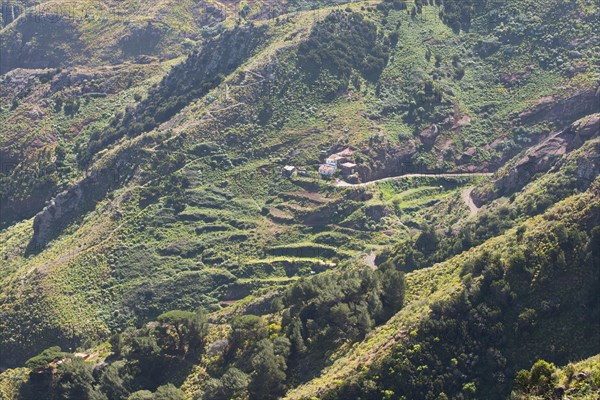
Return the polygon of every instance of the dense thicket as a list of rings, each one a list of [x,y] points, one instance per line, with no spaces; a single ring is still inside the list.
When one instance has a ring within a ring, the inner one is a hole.
[[[37,399],[43,395],[52,400],[71,398],[92,399],[180,399],[182,393],[170,384],[181,385],[181,380],[200,359],[207,368],[208,377],[202,386],[202,398],[207,400],[239,398],[260,400],[279,398],[292,383],[306,378],[319,370],[298,368],[305,360],[322,358],[325,351],[334,349],[342,343],[359,340],[377,324],[382,323],[402,306],[404,295],[404,275],[392,268],[383,270],[350,270],[340,274],[328,273],[298,282],[290,287],[272,306],[284,314],[282,325],[274,324],[268,325],[264,318],[254,315],[244,315],[233,318],[230,323],[231,333],[205,347],[208,330],[207,318],[203,312],[196,313],[174,310],[158,316],[157,320],[138,329],[130,328],[113,336],[110,342],[113,355],[103,363],[95,366],[56,347],[49,348],[26,363],[32,372],[20,392],[22,400]]]
[[[389,47],[379,40],[377,28],[375,24],[367,20],[360,14],[352,12],[334,11],[326,17],[323,21],[316,24],[307,40],[300,44],[298,48],[298,65],[310,74],[317,74],[325,68],[334,74],[349,78],[353,70],[359,71],[366,79],[376,80],[383,70],[388,60],[389,54]]]
[[[596,354],[599,331],[588,324],[600,319],[600,301],[599,297],[600,229],[592,225],[598,218],[597,206],[590,220],[581,222],[579,226],[567,226],[558,222],[551,230],[522,237],[497,253],[484,252],[463,265],[464,290],[452,301],[435,304],[431,307],[432,313],[418,329],[411,333],[409,340],[395,347],[392,354],[366,376],[346,382],[341,389],[330,394],[327,398],[377,399],[385,392],[391,397],[436,399],[505,398],[510,392],[517,369],[529,366],[539,358],[545,357],[559,364]],[[565,331],[556,327],[566,324],[579,329]],[[577,294],[562,288],[579,286]]]
[[[382,323],[401,308],[404,296],[404,278],[402,273],[392,268],[380,270],[352,270],[337,274],[322,274],[310,280],[300,282],[292,286],[284,295],[283,302],[286,308],[283,323],[294,343],[296,352],[301,355],[307,348],[329,347],[332,345],[360,339],[376,325]]]
[[[27,400],[49,399],[53,400],[72,399],[106,400],[121,399],[164,399],[175,400],[183,398],[183,393],[170,383],[181,384],[181,374],[189,371],[192,365],[192,360],[199,356],[203,351],[208,330],[207,319],[203,312],[194,313],[175,310],[161,315],[156,322],[139,329],[130,328],[122,333],[114,335],[111,341],[113,355],[104,363],[96,365],[85,361],[80,357],[61,352],[59,347],[49,348],[26,362],[26,366],[32,370],[28,380],[20,389],[20,399]]]

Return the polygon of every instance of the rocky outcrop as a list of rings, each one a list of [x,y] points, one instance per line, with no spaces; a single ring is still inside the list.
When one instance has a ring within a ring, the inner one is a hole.
[[[489,202],[499,197],[511,194],[522,188],[537,174],[548,171],[553,165],[567,153],[582,146],[586,141],[600,136],[600,114],[592,114],[573,123],[567,128],[549,137],[537,145],[527,150],[525,154],[508,165],[498,174],[499,178],[493,182],[493,188],[474,190],[473,195],[474,201],[478,206]],[[584,175],[591,177],[596,173],[598,166],[589,166],[587,173],[585,168],[578,172],[582,176],[578,178],[585,178]]]
[[[519,114],[519,118],[523,124],[534,124],[543,121],[548,121],[553,122],[559,126],[563,126],[567,123],[588,114],[594,113],[600,111],[600,98],[598,94],[598,87],[594,87],[579,91],[568,97],[560,99],[551,96],[542,98],[531,108]]]
[[[466,164],[472,161],[472,160],[475,156],[477,153],[477,149],[474,147],[470,147],[466,149],[465,149],[458,159],[457,162],[458,165]]]
[[[44,245],[51,234],[53,229],[62,220],[70,214],[76,211],[84,200],[84,193],[81,185],[77,185],[72,188],[57,195],[41,212],[36,215],[33,225],[34,231],[34,237],[32,241],[33,246],[40,247]]]
[[[516,87],[524,81],[530,78],[532,73],[535,69],[535,65],[527,65],[523,71],[514,71],[506,73],[501,74],[499,77],[500,82],[506,87]]]
[[[115,163],[117,167],[104,169],[93,172],[87,177],[52,199],[46,207],[35,216],[33,224],[34,233],[27,249],[27,253],[36,253],[43,249],[49,241],[57,237],[61,231],[79,217],[92,210],[98,201],[104,198],[109,190],[123,183],[131,167],[118,167],[127,164]]]
[[[357,172],[362,182],[365,182],[391,176],[399,175],[412,166],[412,157],[417,151],[417,144],[412,140],[396,145],[392,145],[387,142],[381,143],[373,146],[363,152],[368,157],[373,161],[369,163],[363,163],[359,162],[358,170]]]
[[[419,137],[424,146],[428,147],[426,148],[431,148],[434,144],[436,140],[436,139],[440,133],[440,129],[437,125],[433,124],[428,128],[424,130],[419,133]]]
[[[382,205],[372,205],[365,208],[365,212],[366,216],[377,222],[381,222],[381,219],[389,215],[393,214],[393,212],[390,208],[385,205],[381,204]]]

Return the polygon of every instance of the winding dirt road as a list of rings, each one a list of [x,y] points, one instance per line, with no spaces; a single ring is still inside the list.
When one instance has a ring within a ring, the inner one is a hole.
[[[412,178],[457,178],[463,176],[490,176],[494,175],[490,172],[455,172],[457,173],[441,174],[409,174],[397,176],[391,176],[386,178],[376,179],[372,181],[360,183],[350,183],[342,181],[338,179],[333,184],[338,187],[363,187],[371,185],[378,183],[389,181]]]
[[[476,216],[479,210],[479,209],[475,204],[471,195],[474,188],[472,187],[466,189],[462,191],[461,195],[464,201],[469,208],[470,212],[470,217]]]
[[[467,177],[486,176],[488,177],[494,175],[491,173],[443,173],[441,174],[409,174],[393,177],[389,177],[358,184],[352,184],[339,180],[335,181],[334,185],[338,187],[365,187],[374,184],[392,180],[397,180],[415,177],[439,177],[443,178],[454,177]],[[474,188],[473,186],[462,191],[461,196],[470,211],[470,218],[478,214],[479,209],[474,203],[471,195]]]
[[[431,174],[407,174],[398,176],[390,177],[383,178],[367,182],[355,184],[351,184],[344,181],[338,180],[334,181],[334,185],[338,187],[363,187],[378,183],[387,181],[404,179],[418,177],[437,177],[441,178],[462,177],[492,176],[492,173],[445,173],[437,174],[433,173]]]

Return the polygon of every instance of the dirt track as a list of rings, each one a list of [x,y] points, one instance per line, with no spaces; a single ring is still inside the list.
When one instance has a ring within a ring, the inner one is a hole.
[[[338,187],[363,187],[382,182],[393,180],[397,180],[410,178],[417,177],[438,177],[442,178],[461,177],[492,176],[492,173],[445,173],[437,174],[433,173],[431,174],[408,174],[392,177],[388,177],[363,183],[353,184],[338,180],[334,182],[334,185]]]

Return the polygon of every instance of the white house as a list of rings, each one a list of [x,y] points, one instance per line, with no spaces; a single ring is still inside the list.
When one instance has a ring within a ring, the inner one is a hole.
[[[330,177],[334,175],[337,170],[337,167],[332,165],[326,164],[321,164],[319,168],[319,174],[324,177]]]

